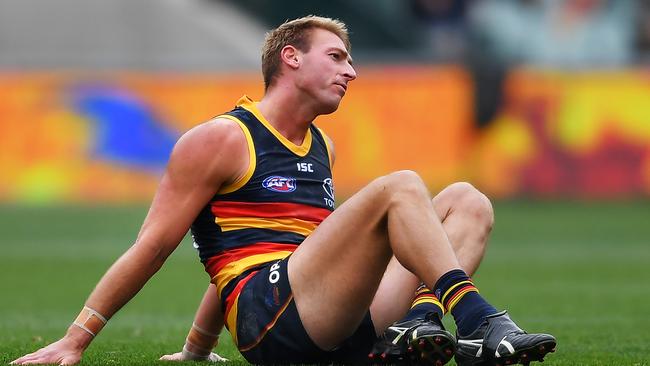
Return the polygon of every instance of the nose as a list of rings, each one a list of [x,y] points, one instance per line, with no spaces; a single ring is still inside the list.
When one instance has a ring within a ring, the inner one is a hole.
[[[356,79],[357,75],[357,74],[353,66],[349,63],[347,63],[347,65],[346,69],[343,74],[344,77],[350,81]]]

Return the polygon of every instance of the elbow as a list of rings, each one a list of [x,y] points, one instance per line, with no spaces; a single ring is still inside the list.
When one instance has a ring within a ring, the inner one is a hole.
[[[161,268],[164,263],[173,251],[173,249],[169,246],[138,239],[128,251],[133,251],[136,256],[140,258],[145,258],[152,270],[156,271]]]

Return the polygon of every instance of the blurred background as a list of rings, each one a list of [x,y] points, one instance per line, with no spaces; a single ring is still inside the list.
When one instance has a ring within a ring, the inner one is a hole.
[[[260,48],[265,31],[291,18],[313,13],[339,18],[349,25],[359,77],[352,85],[338,112],[315,121],[335,140],[339,157],[335,171],[338,197],[345,198],[375,177],[397,169],[416,169],[435,190],[455,180],[469,180],[493,198],[534,197],[626,198],[650,195],[650,74],[645,64],[650,58],[650,2],[627,0],[358,0],[354,1],[168,0],[61,1],[53,2],[0,0],[0,202],[39,204],[77,202],[88,203],[149,202],[175,140],[187,129],[231,108],[242,93],[261,99]]]
[[[523,326],[556,334],[561,341],[557,360],[574,359],[571,364],[647,364],[650,321],[647,265],[650,257],[650,0],[273,0],[0,0],[0,292],[14,298],[0,302],[0,361],[6,361],[59,337],[105,269],[133,242],[176,139],[188,129],[232,108],[243,93],[259,100],[263,94],[259,54],[265,32],[288,19],[313,14],[339,18],[349,25],[357,74],[337,112],[315,120],[335,141],[338,156],[334,172],[338,200],[342,201],[377,176],[399,169],[416,169],[434,192],[454,181],[469,181],[494,200],[497,220],[490,249],[477,281],[498,307],[510,309]],[[207,280],[188,242],[135,301],[120,313],[99,339],[95,359],[133,357],[132,342],[136,342],[144,365],[162,352],[178,350]],[[224,355],[239,359],[233,346]]]

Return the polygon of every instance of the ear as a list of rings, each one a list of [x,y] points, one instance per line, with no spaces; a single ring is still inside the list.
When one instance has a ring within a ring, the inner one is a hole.
[[[283,63],[291,68],[296,69],[300,65],[301,57],[300,52],[294,46],[288,45],[284,46],[280,52],[280,57]]]

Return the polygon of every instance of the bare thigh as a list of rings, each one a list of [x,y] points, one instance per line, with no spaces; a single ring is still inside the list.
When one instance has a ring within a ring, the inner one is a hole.
[[[298,311],[307,332],[317,345],[325,349],[332,348],[354,332],[368,310],[392,254],[387,242],[388,238],[385,225],[381,222],[385,220],[386,203],[376,197],[381,195],[379,187],[372,184],[349,199],[332,213],[299,247],[289,259],[288,268],[289,279]]]
[[[429,193],[421,179],[414,172],[398,172],[374,181],[348,200],[336,210],[306,239],[289,259],[289,278],[300,317],[307,332],[317,345],[325,349],[333,347],[353,333],[369,309],[390,260],[394,254],[401,264],[431,286],[444,273],[460,266],[431,202]]]
[[[454,183],[441,191],[432,199],[432,203],[463,270],[470,275],[475,273],[484,255],[493,222],[493,212],[490,202],[483,194],[467,183]],[[418,277],[406,269],[393,257],[382,279],[370,309],[375,329],[378,335],[394,322],[402,318],[408,311],[413,301],[416,288],[422,283]]]

